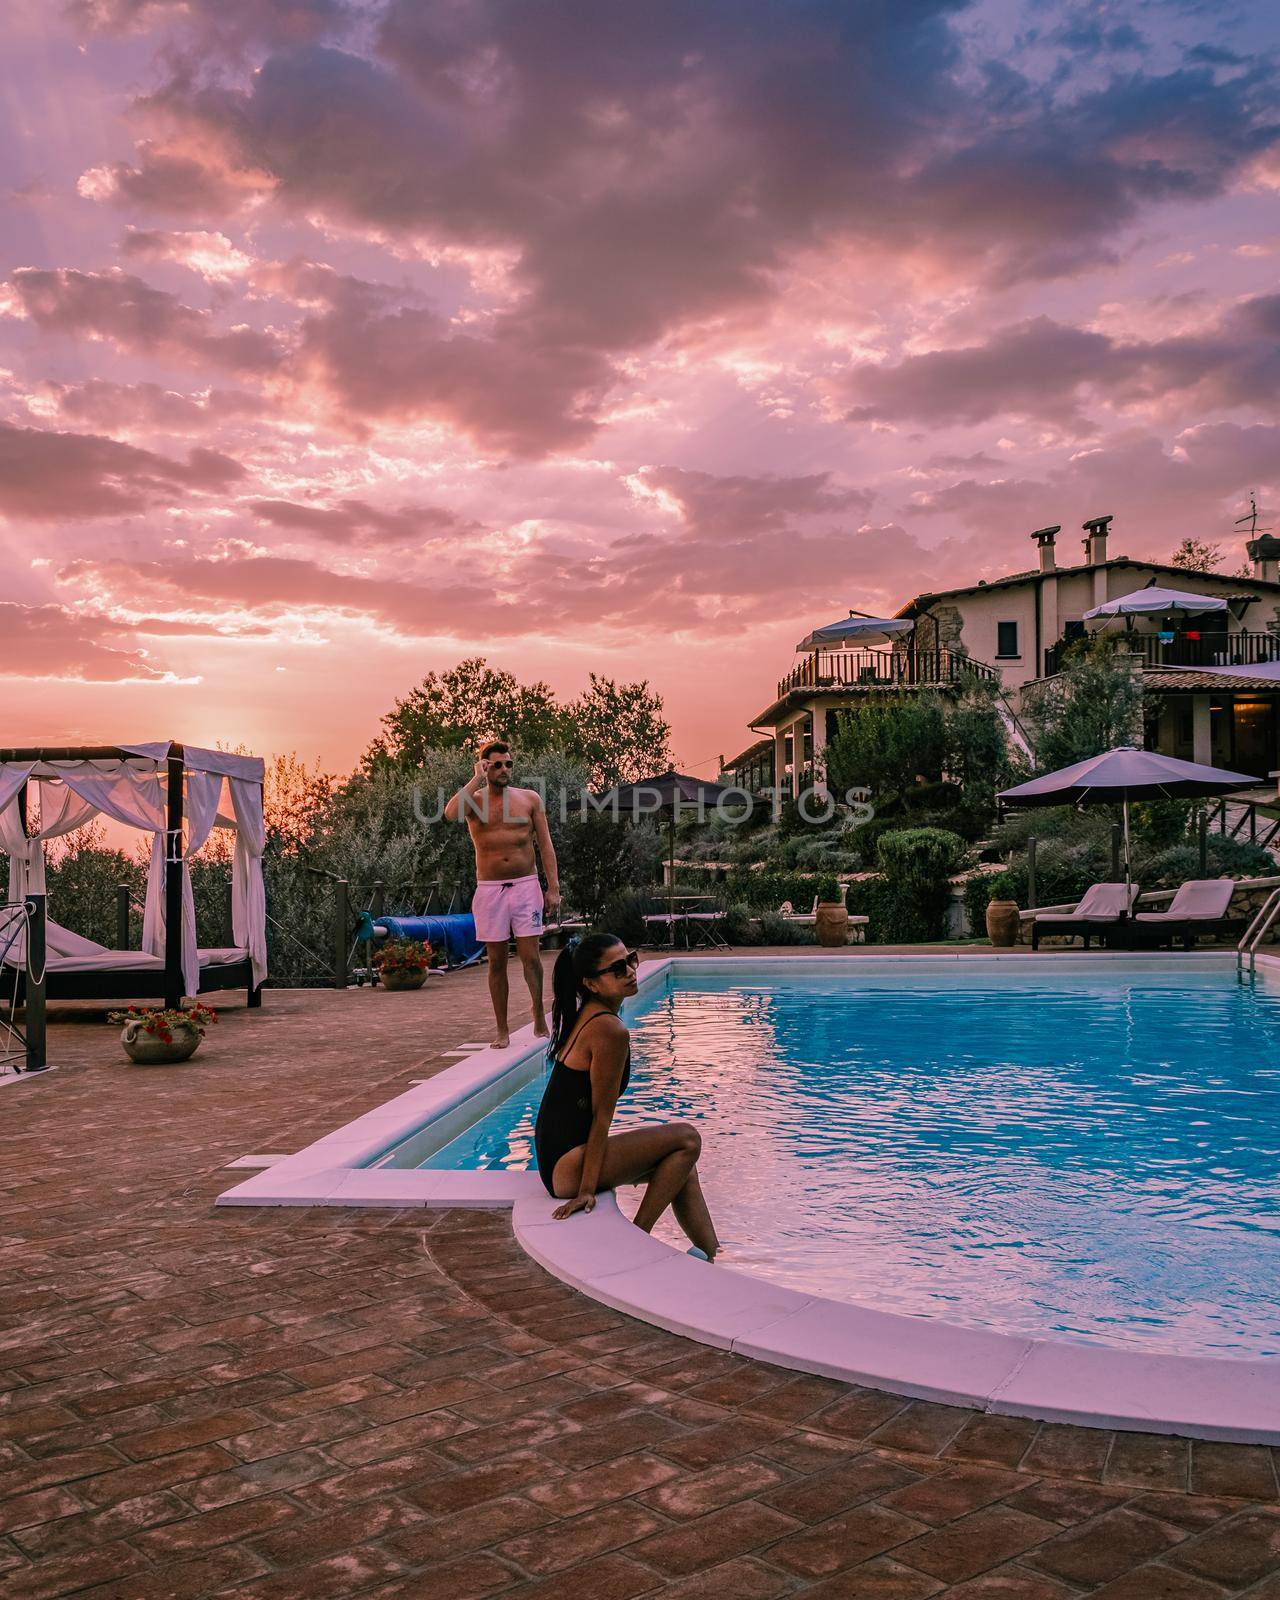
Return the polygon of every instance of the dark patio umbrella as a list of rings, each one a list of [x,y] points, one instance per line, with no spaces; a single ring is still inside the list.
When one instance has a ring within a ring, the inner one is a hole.
[[[721,785],[668,769],[664,773],[629,784],[621,785],[599,797],[600,801],[608,800],[615,815],[628,815],[634,818],[667,813],[669,828],[669,857],[668,892],[669,910],[674,887],[675,827],[678,812],[685,810],[693,811],[715,806],[720,797],[733,791]]]
[[[1008,805],[1023,807],[1122,802],[1123,808],[1126,889],[1131,888],[1130,807],[1131,800],[1209,797],[1257,786],[1256,777],[1189,762],[1133,747],[1118,747],[1062,769],[1031,780],[1000,793],[997,798]]]

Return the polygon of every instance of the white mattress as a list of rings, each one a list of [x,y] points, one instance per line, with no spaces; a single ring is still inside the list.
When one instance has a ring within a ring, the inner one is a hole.
[[[164,959],[144,952],[112,950],[104,947],[88,954],[64,955],[50,954],[47,959],[47,971],[53,973],[163,971]],[[247,950],[226,947],[199,950],[201,968],[235,964],[247,959]],[[5,965],[15,964],[6,959]]]

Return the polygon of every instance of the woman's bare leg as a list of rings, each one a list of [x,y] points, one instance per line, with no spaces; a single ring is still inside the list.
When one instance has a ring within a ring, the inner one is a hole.
[[[599,1185],[602,1190],[647,1180],[648,1187],[633,1221],[648,1233],[662,1214],[683,1193],[694,1171],[701,1146],[700,1134],[690,1123],[677,1123],[645,1127],[608,1137]],[[557,1163],[552,1177],[556,1198],[568,1199],[577,1193],[586,1145],[568,1151]],[[699,1187],[689,1213],[700,1230],[697,1237],[686,1228],[689,1237],[710,1255],[719,1246]],[[710,1238],[711,1248],[703,1241]]]
[[[696,1165],[689,1175],[683,1187],[672,1203],[673,1213],[681,1229],[693,1244],[713,1260],[719,1248],[718,1238],[701,1189]]]

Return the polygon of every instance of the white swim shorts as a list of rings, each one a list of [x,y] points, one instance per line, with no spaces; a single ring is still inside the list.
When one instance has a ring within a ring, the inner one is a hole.
[[[538,875],[534,873],[509,880],[483,880],[477,883],[472,905],[472,913],[477,939],[481,942],[504,942],[513,936],[518,938],[541,935],[543,927],[543,892]]]

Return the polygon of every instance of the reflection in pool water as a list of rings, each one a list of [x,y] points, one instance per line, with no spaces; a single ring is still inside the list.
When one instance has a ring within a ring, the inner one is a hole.
[[[1005,1332],[1236,1358],[1280,1353],[1280,995],[1237,985],[1230,970],[1060,970],[836,973],[735,963],[733,972],[681,968],[627,1008],[634,1039],[632,1088],[617,1109],[616,1128],[679,1117],[698,1122],[705,1140],[700,1171],[725,1249],[723,1263],[813,1293]],[[541,1075],[425,1164],[435,1167],[532,1167],[532,1127],[542,1083]],[[635,1189],[619,1196],[628,1212],[639,1199]]]

